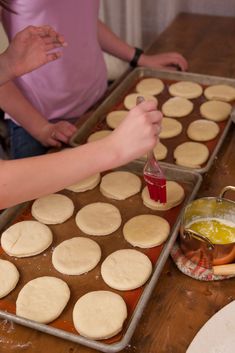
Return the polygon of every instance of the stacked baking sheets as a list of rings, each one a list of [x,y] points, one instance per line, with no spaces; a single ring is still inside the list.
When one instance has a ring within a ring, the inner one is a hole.
[[[8,256],[0,247],[0,258],[9,260],[15,264],[20,273],[20,281],[15,289],[7,297],[0,299],[0,317],[11,320],[15,322],[35,329],[50,334],[106,352],[115,352],[124,348],[129,342],[146,304],[154,288],[172,247],[177,236],[180,224],[180,216],[184,206],[195,197],[202,180],[201,176],[193,171],[188,171],[168,165],[170,166],[163,166],[167,179],[176,181],[182,185],[186,195],[184,201],[178,206],[165,212],[153,211],[143,205],[140,193],[122,201],[108,199],[101,194],[98,185],[95,189],[80,193],[76,193],[66,190],[60,192],[66,195],[73,201],[75,208],[73,216],[62,224],[49,226],[53,233],[53,244],[45,251],[39,255],[26,258],[16,258]],[[148,282],[140,288],[130,291],[116,291],[108,287],[102,279],[100,272],[101,263],[112,252],[119,249],[132,248],[125,240],[122,233],[123,224],[132,217],[141,214],[156,214],[165,218],[170,223],[171,229],[169,238],[163,245],[148,249],[138,249],[149,257],[153,265],[153,272]],[[73,326],[72,315],[73,308],[77,300],[84,294],[94,290],[111,290],[121,295],[127,304],[128,316],[121,333],[111,339],[102,341],[93,341],[80,336]],[[71,292],[71,297],[68,304],[59,318],[55,321],[48,325],[41,324],[19,317],[15,315],[15,305],[18,294],[22,287],[30,280],[45,275],[54,276],[62,279],[69,285]],[[79,276],[69,276],[61,274],[54,269],[51,261],[53,249],[64,240],[75,236],[87,236],[99,243],[102,251],[102,258],[96,268],[86,274]],[[80,208],[90,203],[98,201],[108,202],[119,208],[122,218],[122,225],[117,231],[110,235],[101,237],[88,236],[78,229],[75,222],[75,216]],[[6,210],[0,217],[0,228],[1,232],[11,224],[23,220],[33,219],[31,212],[31,202]],[[118,170],[128,170],[140,176],[142,180],[142,188],[144,184],[142,177],[143,163],[136,161]]]
[[[210,85],[221,84],[226,84],[235,87],[235,80],[233,79],[189,73],[166,71],[160,71],[144,68],[137,68],[130,73],[126,78],[107,98],[99,107],[96,111],[89,116],[86,121],[72,138],[70,142],[72,146],[76,146],[85,143],[90,134],[100,130],[109,129],[111,130],[106,123],[106,117],[109,112],[116,110],[121,110],[125,109],[123,102],[125,97],[129,94],[136,92],[135,87],[143,78],[158,78],[162,80],[165,86],[164,90],[157,97],[159,103],[158,106],[160,110],[163,103],[172,97],[167,90],[172,83],[183,81],[190,81],[198,83],[202,85],[203,89]],[[206,101],[205,95],[202,95],[198,98],[190,100],[194,103],[194,109],[188,116],[177,119],[182,124],[183,128],[181,134],[176,137],[162,140],[162,143],[167,147],[168,151],[167,157],[161,163],[165,163],[175,165],[175,161],[173,155],[174,149],[183,142],[191,141],[187,135],[187,129],[190,123],[194,121],[202,118],[200,112],[200,105]],[[234,117],[234,109],[227,120],[218,123],[220,131],[215,139],[205,142],[200,142],[207,146],[209,150],[209,157],[207,161],[198,168],[193,169],[197,172],[202,173],[207,172],[210,168],[216,155],[220,148],[228,131]],[[189,169],[185,167],[179,167],[183,169]]]

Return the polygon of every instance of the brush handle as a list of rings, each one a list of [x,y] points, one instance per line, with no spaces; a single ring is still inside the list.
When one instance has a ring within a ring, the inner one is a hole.
[[[144,168],[144,171],[148,173],[148,174],[152,174],[157,175],[158,178],[165,179],[165,176],[156,158],[155,157],[153,150],[150,150],[147,155],[147,161]]]
[[[149,161],[150,166],[154,163],[152,162],[156,162],[157,164],[156,158],[155,158],[153,150],[150,150],[147,154],[147,164]],[[144,101],[145,101],[144,97],[142,96],[137,96],[136,102],[136,106],[137,105],[143,102]]]
[[[154,154],[153,150],[150,150],[147,154],[147,161],[144,168],[144,173],[157,176],[157,178],[164,180],[164,183],[166,179],[164,174]],[[137,96],[136,102],[136,106],[145,100],[143,96]]]

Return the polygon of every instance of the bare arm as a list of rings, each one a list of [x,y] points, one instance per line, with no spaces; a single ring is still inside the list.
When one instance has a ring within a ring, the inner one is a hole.
[[[0,86],[0,107],[6,112],[10,115],[36,139],[46,146],[59,146],[61,145],[60,141],[64,142],[68,142],[68,140],[76,130],[75,126],[66,121],[62,121],[56,124],[52,124],[48,122],[46,118],[34,108],[31,104],[23,95],[13,82],[10,81],[4,85]]]
[[[0,160],[0,209],[12,206],[18,203],[58,191],[69,185],[74,184],[85,178],[90,176],[95,173],[99,172],[122,165],[144,154],[148,150],[152,148],[156,143],[160,129],[160,124],[162,117],[161,113],[156,110],[156,103],[152,101],[147,101],[134,108],[116,130],[115,130],[107,137],[101,140],[83,145],[79,147],[55,153],[37,157],[8,161]]]
[[[63,36],[54,31],[50,26],[43,26],[39,27],[29,26],[27,28],[17,33],[8,47],[0,57],[0,85],[16,77],[20,76],[54,60],[58,59],[62,54],[62,52],[56,49],[67,45],[64,40]]]
[[[103,22],[99,21],[98,22],[98,39],[102,50],[108,53],[125,61],[130,62],[132,58],[134,55],[135,49],[131,46],[122,40],[106,26]]]
[[[45,26],[39,27],[29,26],[16,35],[5,52],[0,55],[0,86],[0,107],[10,115],[30,133],[36,139],[46,146],[61,146],[61,141],[66,143],[76,130],[76,128],[68,122],[62,121],[56,124],[49,123],[46,118],[39,113],[25,98],[16,86],[10,80],[25,73],[33,70],[45,64],[57,59],[62,55],[58,48],[66,45],[63,37],[56,32],[49,26]]]
[[[135,49],[131,46],[126,43],[113,33],[103,22],[99,21],[98,24],[98,37],[101,47],[104,51],[125,61],[130,62],[134,55]],[[178,65],[182,70],[186,70],[188,66],[187,62],[184,57],[180,54],[176,52],[171,52],[167,53],[151,55],[141,54],[138,64],[139,66],[143,66],[155,68],[161,68],[168,67],[174,65]]]

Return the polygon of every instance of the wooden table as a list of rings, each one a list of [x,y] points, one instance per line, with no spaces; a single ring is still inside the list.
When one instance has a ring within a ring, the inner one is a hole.
[[[166,264],[161,276],[131,341],[129,346],[122,352],[129,353],[181,353],[185,352],[189,344],[197,332],[208,319],[217,311],[235,298],[235,279],[216,282],[200,282],[183,275],[175,266],[170,258]],[[173,23],[156,41],[150,48],[148,52],[179,51],[189,60],[189,71],[194,72],[235,78],[235,18],[214,17],[197,15],[181,14]],[[96,351],[23,327],[0,321],[0,353],[14,352],[41,353],[90,353]],[[204,176],[204,181],[198,196],[217,195],[223,186],[235,184],[235,130],[233,125],[209,173]],[[230,194],[231,198],[235,199],[235,195]]]

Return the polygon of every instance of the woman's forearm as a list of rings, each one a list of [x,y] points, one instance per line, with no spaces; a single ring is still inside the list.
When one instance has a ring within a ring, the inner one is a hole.
[[[155,145],[160,129],[160,123],[162,118],[162,114],[156,110],[156,102],[152,101],[146,101],[131,110],[121,124],[109,135],[106,138],[71,149],[36,157],[14,160],[0,160],[0,209],[12,206],[16,204],[58,191],[96,173],[125,164],[143,155]]]
[[[0,209],[12,206],[21,202],[29,200],[58,191],[69,185],[74,184],[81,180],[98,172],[119,164],[119,159],[114,150],[103,141],[84,145],[80,147],[36,157],[8,161],[0,160]]]

